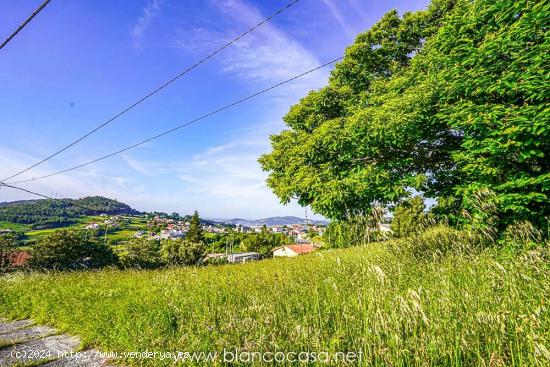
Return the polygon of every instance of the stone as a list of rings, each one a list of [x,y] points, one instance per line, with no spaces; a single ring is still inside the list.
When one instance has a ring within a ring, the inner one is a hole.
[[[2,344],[9,343],[14,343],[21,342],[33,339],[40,338],[55,334],[57,333],[55,329],[49,327],[43,326],[35,326],[31,327],[16,329],[8,333],[0,334],[0,341]]]
[[[17,364],[19,365],[32,364],[36,365],[37,361],[42,360],[46,361],[58,359],[59,354],[70,352],[79,347],[80,343],[78,338],[65,335],[55,335],[39,339],[31,340],[0,349],[0,366],[7,367]]]
[[[27,327],[33,324],[34,323],[30,320],[26,320],[12,321],[12,322],[4,320],[5,319],[0,319],[0,335],[2,334],[11,332],[15,330]]]

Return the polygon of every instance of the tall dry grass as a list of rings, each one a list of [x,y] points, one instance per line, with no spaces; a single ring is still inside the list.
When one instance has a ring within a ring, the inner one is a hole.
[[[548,303],[550,273],[547,247],[540,247],[511,256],[503,256],[496,249],[483,249],[475,252],[447,251],[431,261],[419,261],[408,254],[387,250],[388,244],[371,244],[363,247],[326,251],[292,259],[276,259],[241,265],[145,271],[107,271],[50,274],[10,275],[0,279],[0,314],[13,318],[32,318],[41,323],[52,324],[67,332],[80,335],[86,344],[108,351],[178,350],[193,351],[218,351],[231,348],[252,351],[363,351],[362,366],[550,366],[550,319]],[[170,363],[157,360],[126,360],[127,364],[161,365]]]

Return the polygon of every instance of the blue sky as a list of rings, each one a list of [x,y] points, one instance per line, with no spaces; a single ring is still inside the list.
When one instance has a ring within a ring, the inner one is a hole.
[[[200,59],[286,4],[290,0],[206,0],[200,1],[156,0],[116,1],[52,0],[50,4],[0,52],[0,177],[4,178],[32,164],[80,136]],[[259,155],[270,150],[268,136],[283,129],[282,116],[310,90],[319,88],[327,83],[329,69],[325,69],[168,136],[125,153],[73,172],[21,185],[31,190],[57,197],[107,196],[127,203],[138,209],[186,213],[198,208],[202,216],[255,218],[279,215],[304,215],[304,209],[294,204],[283,206],[265,185],[265,176],[256,160]],[[340,56],[358,33],[366,30],[388,10],[396,8],[401,12],[425,8],[427,0],[302,0],[285,12],[86,140],[48,162],[16,178],[23,179],[38,176],[79,164],[127,146]],[[0,38],[4,38],[38,6],[40,0],[0,1]],[[33,198],[27,194],[5,188],[0,190],[0,201]]]

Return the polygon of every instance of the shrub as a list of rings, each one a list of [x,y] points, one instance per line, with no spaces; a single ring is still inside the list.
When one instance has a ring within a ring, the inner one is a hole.
[[[377,229],[378,222],[375,222],[367,216],[360,215],[354,216],[346,220],[330,222],[322,238],[329,248],[343,248],[360,245],[365,245],[369,243],[386,239],[386,235],[382,233]]]
[[[86,238],[80,233],[74,231],[62,230],[54,232],[38,241],[32,248],[29,264],[32,268],[43,269],[60,270],[84,268],[98,268],[115,264],[119,261],[111,247],[93,238]]]
[[[198,265],[203,259],[206,252],[206,246],[201,242],[194,242],[184,239],[178,239],[176,240],[167,240],[163,241],[160,252],[163,262],[170,265]]]
[[[160,245],[159,241],[147,239],[134,239],[128,242],[127,248],[127,253],[122,260],[123,267],[130,267],[142,269],[153,269],[162,266],[163,264],[160,254]]]
[[[396,206],[391,226],[393,233],[396,237],[405,237],[414,234],[423,228],[428,216],[425,212],[425,206],[423,198],[420,196],[415,196],[404,201]]]

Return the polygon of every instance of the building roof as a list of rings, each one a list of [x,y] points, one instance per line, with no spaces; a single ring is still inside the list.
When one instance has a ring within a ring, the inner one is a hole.
[[[31,256],[29,252],[24,250],[22,251],[18,251],[13,253],[10,257],[10,261],[13,266],[19,266],[24,265]]]
[[[298,254],[305,254],[313,252],[318,249],[318,246],[317,246],[313,244],[293,244],[289,245],[281,246],[272,250],[272,252],[282,248],[288,248],[294,252]]]

